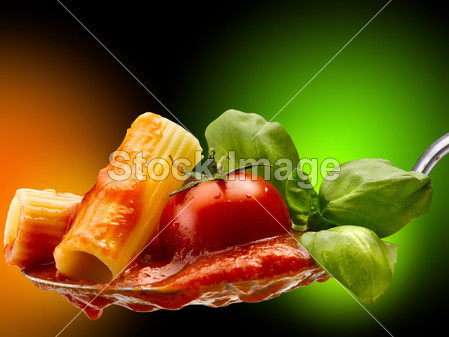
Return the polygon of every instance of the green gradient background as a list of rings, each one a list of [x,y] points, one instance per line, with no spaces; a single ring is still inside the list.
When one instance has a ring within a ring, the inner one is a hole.
[[[408,11],[393,2],[332,61],[274,120],[284,125],[292,137],[302,157],[324,159],[332,156],[342,162],[359,158],[386,158],[402,169],[411,169],[418,158],[433,141],[449,131],[447,107],[447,51],[441,44],[439,33],[430,23],[432,18],[420,17],[417,12]],[[242,15],[240,22],[227,25],[218,30],[195,56],[183,74],[184,80],[178,84],[177,108],[194,111],[197,124],[193,125],[195,134],[201,135],[206,124],[228,108],[258,113],[270,119],[343,47],[386,2],[371,2],[364,6],[312,5],[278,8],[254,8],[250,16]],[[399,246],[394,280],[381,302],[365,307],[395,335],[406,328],[421,329],[427,323],[417,320],[422,309],[442,297],[447,265],[441,265],[441,259],[447,255],[446,244],[449,233],[446,216],[449,183],[447,177],[449,162],[446,158],[431,173],[435,188],[431,214],[417,220],[386,240]],[[331,334],[384,333],[376,323],[335,280],[317,284],[285,294],[270,303],[292,331],[307,330]],[[255,305],[253,310],[264,310],[264,306]]]

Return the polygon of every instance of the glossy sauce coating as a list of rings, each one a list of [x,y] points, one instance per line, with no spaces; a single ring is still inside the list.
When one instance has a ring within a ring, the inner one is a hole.
[[[179,309],[190,304],[201,304],[213,307],[219,307],[238,302],[257,302],[272,298],[297,287],[309,285],[314,281],[323,282],[330,277],[313,260],[307,251],[299,244],[293,234],[289,233],[197,256],[188,256],[178,260],[174,258],[169,261],[160,256],[157,246],[149,248],[143,253],[117,278],[110,284],[97,284],[86,282],[74,282],[58,273],[53,264],[25,270],[25,272],[38,287],[44,290],[58,291],[75,306],[83,310],[90,319],[99,318],[104,308],[113,304],[123,306],[135,311],[147,312],[159,309]]]

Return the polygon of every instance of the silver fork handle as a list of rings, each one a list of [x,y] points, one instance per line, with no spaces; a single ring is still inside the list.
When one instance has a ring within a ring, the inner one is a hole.
[[[445,155],[449,153],[449,132],[434,142],[420,157],[415,165],[412,170],[414,171],[421,172],[427,175],[430,173],[433,168]]]

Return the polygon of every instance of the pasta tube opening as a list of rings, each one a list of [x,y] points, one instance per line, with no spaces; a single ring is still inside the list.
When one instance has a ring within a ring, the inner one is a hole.
[[[77,280],[83,280],[91,282],[109,282],[113,276],[111,270],[99,259],[95,256],[91,254],[85,252],[79,251],[74,251],[69,253],[65,257],[65,265],[64,267],[71,271],[71,278]]]
[[[18,196],[14,196],[9,209],[5,228],[5,232],[4,243],[5,249],[12,247],[16,238],[19,225],[20,211],[20,201]]]

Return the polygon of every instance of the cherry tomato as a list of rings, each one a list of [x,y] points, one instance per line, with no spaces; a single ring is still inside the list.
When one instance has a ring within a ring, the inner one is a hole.
[[[291,218],[286,204],[281,195],[272,184],[260,177],[247,172],[236,172],[228,175],[228,180],[217,180],[204,182],[178,193],[171,197],[162,214],[160,225],[160,244],[163,251],[170,255],[177,254],[184,256],[188,253],[198,254],[207,251],[216,251],[232,246],[286,233],[291,227]]]

